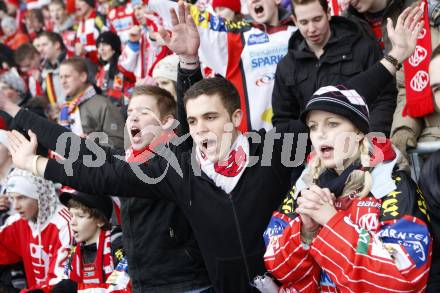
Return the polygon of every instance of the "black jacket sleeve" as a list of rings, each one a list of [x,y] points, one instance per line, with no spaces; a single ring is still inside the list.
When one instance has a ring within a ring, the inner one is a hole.
[[[369,104],[370,110],[370,131],[379,132],[383,132],[388,138],[390,134],[394,111],[395,111],[397,98],[397,90],[396,83],[394,77],[386,84],[380,88],[381,90],[377,98],[373,103]],[[368,67],[374,66],[374,64],[380,60],[384,56],[381,49],[374,41],[369,52],[368,61]]]
[[[187,121],[187,116],[184,103],[184,96],[186,91],[194,84],[199,81],[203,79],[200,67],[194,70],[189,70],[180,68],[180,64],[178,68],[177,84],[176,88],[177,96],[177,119],[179,122],[178,135],[181,136],[189,133],[189,127]],[[187,139],[182,146],[182,150],[188,150],[192,148],[192,139]]]
[[[107,161],[112,159],[114,154],[122,154],[125,152],[121,149],[114,149],[100,145],[93,141],[81,138],[64,127],[61,126],[28,110],[21,109],[17,114],[13,120],[14,122],[14,127],[22,133],[26,133],[30,128],[37,136],[39,144],[43,147],[62,154],[67,158],[70,157],[72,151],[78,151],[78,159],[82,160],[83,156],[97,154],[91,149],[97,147],[102,149],[105,153]],[[63,140],[59,138],[66,134],[75,139],[74,148],[72,148],[72,139]]]
[[[365,71],[355,76],[346,82],[345,85],[348,88],[356,89],[360,95],[366,99],[367,104],[371,104],[374,103],[380,94],[383,88],[385,88],[389,83],[393,82],[394,77],[379,61]]]
[[[182,183],[183,173],[178,174],[168,162],[169,158],[157,157],[151,159],[146,163],[138,164],[125,162],[123,157],[112,162],[105,161],[98,166],[87,166],[81,161],[68,162],[49,159],[44,175],[46,179],[69,186],[79,191],[97,195],[116,195],[120,197],[138,197],[158,199],[167,199],[174,200],[174,195],[178,194],[178,190]]]
[[[272,103],[273,113],[272,124],[276,127],[281,124],[288,123],[295,119],[295,120],[299,119],[301,107],[296,97],[292,97],[292,91],[286,83],[285,80],[286,73],[284,72],[286,68],[292,68],[289,63],[289,60],[286,56],[277,66],[275,76],[275,81],[272,96]]]

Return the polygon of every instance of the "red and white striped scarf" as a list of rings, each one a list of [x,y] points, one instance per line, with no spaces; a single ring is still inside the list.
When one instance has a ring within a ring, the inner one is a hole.
[[[70,279],[79,283],[88,283],[103,284],[114,270],[113,258],[111,248],[111,231],[106,231],[102,230],[99,236],[97,245],[98,245],[95,259],[93,264],[96,269],[92,272],[85,272],[84,268],[84,264],[82,254],[82,250],[81,243],[77,244],[73,257],[71,264],[71,270],[68,275],[69,279]]]

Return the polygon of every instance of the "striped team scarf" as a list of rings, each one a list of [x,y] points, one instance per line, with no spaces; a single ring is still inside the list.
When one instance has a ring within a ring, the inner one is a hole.
[[[82,253],[82,249],[83,243],[80,243],[74,248],[73,253],[66,264],[65,273],[68,278],[79,283],[100,284],[105,283],[107,279],[113,271],[114,269],[113,259],[111,247],[111,231],[107,231],[101,230],[98,240],[96,256],[94,262],[95,269],[94,272],[85,272],[84,267],[84,263]]]
[[[418,38],[416,49],[412,56],[404,62],[404,74],[405,78],[406,100],[402,115],[405,116],[409,115],[411,117],[422,117],[434,112],[434,102],[429,80],[429,66],[432,49],[430,28],[429,24],[428,7],[427,0],[423,0],[421,5],[424,5],[424,14],[423,18],[424,22],[424,27]]]
[[[71,118],[72,114],[78,110],[80,104],[96,95],[96,91],[92,85],[89,85],[85,90],[69,101],[65,102],[60,112],[59,120],[59,124],[67,128],[67,129],[71,129],[71,125],[73,122]]]

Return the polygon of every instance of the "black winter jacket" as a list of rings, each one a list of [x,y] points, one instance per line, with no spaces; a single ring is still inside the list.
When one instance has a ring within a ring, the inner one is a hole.
[[[121,198],[121,213],[123,236],[123,243],[127,258],[129,270],[134,292],[142,293],[147,292],[151,293],[156,292],[177,293],[209,286],[209,279],[201,255],[189,224],[182,212],[175,203],[157,198]],[[32,129],[37,136],[40,144],[49,149],[55,150],[58,136],[69,131],[64,127],[57,125],[26,110],[20,110],[13,122],[22,132],[27,133],[27,129]],[[124,149],[113,149],[100,146],[104,151],[106,161],[110,164],[114,164],[120,160],[114,156],[124,156]],[[84,140],[81,140],[79,152],[79,160],[83,159],[85,155],[93,155],[96,161],[96,153],[91,152],[85,145]],[[69,142],[66,146],[66,155],[73,151]],[[114,190],[107,193],[113,195],[120,195]],[[115,178],[114,183],[118,183],[120,178]]]
[[[327,44],[324,48],[324,53],[319,59],[308,47],[305,40],[298,30],[292,36],[289,41],[288,53],[278,64],[275,76],[275,82],[272,99],[274,115],[272,121],[275,126],[289,121],[298,119],[300,114],[315,91],[323,86],[343,84],[359,73],[364,71],[382,58],[381,49],[373,38],[367,34],[360,24],[342,17],[332,17],[330,22],[331,36]],[[396,105],[397,90],[394,80],[386,84],[376,101],[369,104],[370,112],[370,131],[382,132],[389,136],[393,115]],[[369,81],[365,80],[366,87]]]

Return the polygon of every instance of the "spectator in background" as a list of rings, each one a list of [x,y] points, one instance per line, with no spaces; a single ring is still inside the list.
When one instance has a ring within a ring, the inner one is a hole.
[[[43,13],[41,9],[34,9],[30,10],[27,10],[25,17],[25,25],[27,33],[27,34],[31,40],[34,40],[40,33],[44,31],[45,25],[45,21]]]
[[[249,21],[233,22],[224,20],[206,11],[201,11],[194,5],[190,5],[190,13],[196,25],[193,34],[200,33],[200,60],[203,65],[209,67],[216,73],[233,82],[240,94],[243,117],[240,128],[243,131],[265,129],[272,129],[272,102],[271,98],[274,83],[273,79],[277,64],[287,53],[287,40],[296,29],[293,23],[291,12],[285,10],[279,7],[280,1],[276,0],[270,0],[258,1],[248,0],[247,5],[250,17]],[[160,0],[149,0],[148,9],[157,13],[162,16],[167,24],[174,23],[171,19],[170,9],[179,6],[175,2]],[[159,30],[163,39],[168,39],[169,35],[165,30]],[[180,62],[198,63],[199,60],[185,60]]]
[[[20,77],[15,69],[11,69],[11,70],[4,72],[0,74],[0,89],[2,92],[2,94],[14,103],[20,106],[24,105],[31,97],[27,91],[26,86],[24,82]]]
[[[41,55],[43,59],[41,77],[41,82],[43,91],[48,100],[50,107],[57,112],[58,107],[65,103],[65,97],[59,78],[59,71],[60,65],[66,58],[67,53],[62,38],[59,34],[52,32],[42,32],[39,37],[41,44]]]
[[[41,85],[41,56],[37,49],[30,43],[26,43],[17,48],[14,53],[14,58],[15,62],[18,66],[19,71],[24,79],[30,92],[32,96],[43,96],[43,91]]]
[[[403,10],[408,7],[419,2],[419,0],[399,0],[395,1],[387,0],[345,0],[345,5],[349,4],[347,11],[347,15],[356,17],[365,21],[370,26],[373,33],[385,54],[391,49],[391,44],[387,33],[386,26],[387,25],[386,18],[391,18],[395,24],[398,17]]]
[[[71,217],[67,209],[60,204],[56,193],[54,184],[50,181],[37,177],[26,171],[16,169],[8,175],[6,190],[17,213],[9,218],[4,226],[0,230],[0,264],[10,264],[23,261],[26,274],[27,285],[29,289],[47,288],[59,282],[63,276],[64,266],[72,241],[69,225]]]
[[[73,27],[75,23],[75,20],[73,15],[68,15],[67,13],[65,4],[63,0],[52,0],[49,5],[48,7],[49,7],[50,18],[53,24],[53,31],[60,34],[64,32],[64,31],[68,31],[73,30]]]
[[[98,55],[101,66],[96,78],[96,85],[102,90],[104,95],[110,98],[113,104],[120,106],[125,104],[125,100],[129,97],[135,82],[134,77],[125,75],[118,70],[118,62],[121,52],[121,42],[119,36],[114,32],[108,31],[100,34],[96,42],[96,45],[98,49]]]
[[[298,29],[291,37],[289,41],[289,50],[286,56],[279,62],[275,76],[275,83],[272,98],[274,113],[272,121],[275,126],[285,123],[299,123],[299,114],[306,106],[310,98],[319,87],[341,84],[375,64],[383,55],[380,48],[374,39],[366,36],[363,29],[359,24],[344,17],[331,16],[327,0],[294,0],[293,16]],[[370,114],[371,131],[384,133],[388,137],[391,129],[392,117],[396,104],[396,84],[392,82],[383,89],[381,94],[370,107]]]
[[[4,1],[6,8],[6,14],[10,16],[15,17],[19,10],[20,6],[20,2],[16,0],[6,0]]]
[[[10,48],[7,46],[3,44],[0,44],[0,71],[5,70],[7,70],[15,66],[14,57],[14,51]]]
[[[27,35],[25,34],[17,27],[15,19],[9,16],[6,16],[1,19],[1,28],[4,34],[2,38],[2,42],[10,48],[14,50],[18,48],[20,46],[30,41]]]
[[[75,56],[85,57],[89,59],[93,62],[97,64],[98,62],[97,49],[96,44],[96,40],[101,32],[106,30],[105,21],[104,16],[98,15],[95,9],[95,5],[94,0],[75,0],[76,14],[77,18],[78,16],[79,21],[76,33],[75,44]]]
[[[133,26],[138,24],[136,19],[131,1],[125,0],[112,1],[112,7],[108,13],[107,18],[107,23],[110,31],[116,33],[119,37],[123,46],[125,46],[129,39],[129,34],[130,30]]]
[[[241,12],[241,5],[240,0],[213,0],[212,3],[212,7],[218,16],[222,17],[226,20],[234,21],[238,21],[242,19]]]
[[[179,60],[178,56],[173,54],[166,57],[159,61],[156,65],[153,71],[152,77],[156,84],[161,88],[167,90],[176,100],[176,91],[177,75],[177,71]]]
[[[84,59],[76,57],[62,61],[60,67],[60,73],[59,78],[67,101],[61,110],[58,123],[70,129],[76,134],[83,137],[88,135],[93,132],[104,132],[108,137],[108,145],[123,148],[123,136],[124,120],[122,115],[117,107],[113,105],[109,99],[98,94],[93,85],[88,82],[89,76],[87,64]]]
[[[160,40],[157,33],[158,27],[163,25],[162,17],[157,14],[151,13],[146,13],[147,11],[144,1],[136,0],[132,2],[136,19],[136,20],[139,25],[136,25],[131,28],[128,33],[128,42],[124,48],[120,59],[118,67],[125,75],[135,77],[137,84],[152,84],[151,78],[154,67],[157,62],[171,53],[171,52]]]
[[[424,206],[428,213],[430,218],[430,225],[434,241],[433,254],[429,280],[427,290],[428,293],[435,293],[440,291],[440,149],[434,153],[430,155],[429,159],[424,164],[420,175],[419,182],[421,187],[426,201],[426,206]]]
[[[62,37],[68,53],[69,57],[72,57],[74,54],[74,50],[75,36],[76,34],[74,26],[75,24],[75,19],[73,15],[68,15],[67,13],[65,4],[63,0],[52,0],[48,7],[49,8],[50,18],[53,25],[53,32],[60,34]]]
[[[440,27],[440,1],[436,0],[428,0],[428,9],[431,27],[432,26]]]

